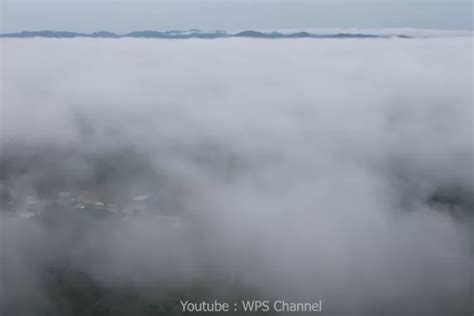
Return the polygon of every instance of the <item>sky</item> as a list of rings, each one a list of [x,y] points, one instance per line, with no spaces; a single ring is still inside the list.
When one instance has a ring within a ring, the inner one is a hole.
[[[334,0],[293,1],[287,0],[233,0],[218,0],[197,1],[191,0],[140,2],[128,0],[117,1],[107,0],[88,1],[84,0],[55,1],[35,0],[6,0],[1,3],[1,32],[6,33],[27,30],[60,30],[82,32],[90,32],[104,30],[122,33],[138,30],[164,30],[197,28],[203,30],[282,29],[302,29],[324,27],[347,28],[402,28],[409,27],[422,29],[473,30],[473,2],[469,0]]]

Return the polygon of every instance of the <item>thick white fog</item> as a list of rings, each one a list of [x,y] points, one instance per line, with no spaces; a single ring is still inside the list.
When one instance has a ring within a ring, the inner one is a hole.
[[[470,310],[473,257],[472,236],[474,207],[472,38],[419,40],[387,39],[373,40],[263,40],[241,39],[203,40],[138,40],[52,39],[2,40],[1,152],[4,159],[23,165],[11,172],[2,164],[2,186],[18,195],[41,196],[39,179],[55,177],[72,187],[95,173],[94,157],[114,160],[115,154],[126,149],[146,161],[149,170],[118,175],[106,189],[111,202],[124,196],[126,191],[137,195],[158,191],[171,197],[168,210],[186,223],[174,230],[147,214],[118,224],[105,222],[91,232],[80,232],[73,243],[68,241],[70,223],[46,227],[8,214],[1,217],[3,270],[8,276],[2,293],[10,293],[9,304],[38,300],[56,304],[42,282],[43,267],[57,260],[63,260],[106,288],[126,285],[148,296],[169,295],[179,282],[185,289],[207,281],[212,293],[206,299],[248,289],[249,293],[234,294],[250,298],[278,298],[303,301],[322,299],[325,312],[462,312]],[[155,173],[159,183],[146,177]]]

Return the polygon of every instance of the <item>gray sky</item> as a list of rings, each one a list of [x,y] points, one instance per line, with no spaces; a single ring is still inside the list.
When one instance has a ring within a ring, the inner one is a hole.
[[[65,30],[83,32],[106,30],[117,32],[126,32],[134,30],[186,29],[197,28],[204,30],[274,29],[289,28],[298,29],[322,27],[389,28],[405,27],[452,30],[473,30],[473,0],[314,0],[310,1],[288,0],[233,0],[209,0],[205,1],[189,0],[142,2],[127,0],[118,1],[106,0],[87,1],[81,0],[46,1],[42,0],[2,1],[1,8],[2,32],[15,32],[25,30]]]

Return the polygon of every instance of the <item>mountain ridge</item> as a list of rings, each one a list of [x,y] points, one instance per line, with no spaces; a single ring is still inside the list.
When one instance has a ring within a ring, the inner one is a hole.
[[[413,38],[404,34],[394,35],[379,35],[359,33],[348,33],[350,32],[327,34],[322,34],[310,33],[305,31],[285,33],[273,31],[267,32],[248,30],[231,33],[224,31],[220,31],[202,32],[196,29],[190,29],[192,30],[180,31],[175,30],[167,31],[146,30],[140,31],[135,31],[123,34],[119,34],[106,31],[99,31],[91,33],[84,33],[64,31],[53,31],[49,30],[39,31],[25,31],[14,33],[8,33],[0,34],[0,37],[7,38],[32,38],[36,37],[49,38],[113,38],[117,39],[122,38],[146,38],[169,39],[188,39],[192,38],[205,39],[228,38],[251,38],[268,39],[291,38],[334,38],[338,39],[347,38]]]

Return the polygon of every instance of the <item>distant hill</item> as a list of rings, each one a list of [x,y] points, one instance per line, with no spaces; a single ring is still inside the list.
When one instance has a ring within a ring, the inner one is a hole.
[[[98,31],[100,32],[95,32],[91,34],[90,33],[90,37],[99,38],[118,38],[121,36],[115,33],[104,31]],[[86,36],[85,33],[84,36]]]
[[[182,39],[199,38],[204,39],[227,38],[235,37],[242,38],[280,39],[281,38],[332,38],[336,39],[353,38],[386,38],[390,37],[411,38],[410,36],[404,35],[389,36],[368,34],[354,33],[317,34],[306,32],[281,33],[279,32],[264,32],[251,30],[247,30],[235,33],[229,33],[224,31],[204,32],[194,29],[183,31],[176,30],[166,31],[156,31],[152,30],[136,31],[125,34],[118,34],[106,31],[102,31],[91,33],[81,33],[62,31],[26,31],[15,33],[10,33],[0,34],[0,37],[9,38],[31,38],[35,37],[50,38],[75,38],[79,37],[86,38],[147,38],[170,39]]]
[[[70,32],[60,31],[22,31],[24,32],[1,34],[0,37],[23,38],[39,37],[56,38],[65,38],[84,37],[88,35],[81,33]]]

